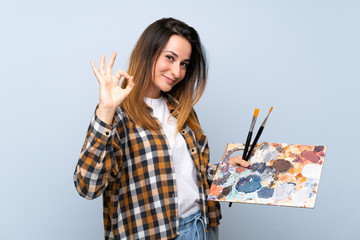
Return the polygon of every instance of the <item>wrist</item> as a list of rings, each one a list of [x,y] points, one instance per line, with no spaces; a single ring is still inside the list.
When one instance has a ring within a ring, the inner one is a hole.
[[[112,124],[114,115],[116,110],[117,109],[112,108],[108,108],[100,106],[100,103],[96,111],[96,114],[99,119],[108,124]]]
[[[108,107],[110,106],[105,106],[100,103],[99,104],[97,109],[101,111],[101,112],[108,113],[115,113],[117,107],[111,107],[113,106]]]

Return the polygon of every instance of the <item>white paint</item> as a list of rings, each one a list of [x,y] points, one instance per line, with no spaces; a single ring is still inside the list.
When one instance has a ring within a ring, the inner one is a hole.
[[[259,163],[263,162],[262,156],[261,155],[261,151],[255,151],[254,157],[253,155],[250,159],[250,161],[253,165],[253,163]]]
[[[307,178],[311,178],[318,179],[320,178],[322,166],[317,164],[309,164],[305,166],[302,171],[302,175]]]
[[[291,195],[295,188],[295,185],[290,183],[280,183],[282,184],[278,184],[275,188],[273,198],[277,200],[282,200],[290,198]]]
[[[293,203],[296,205],[304,205],[305,201],[309,199],[310,195],[310,193],[308,192],[312,191],[308,188],[304,188],[306,187],[303,188],[295,193],[292,199]]]
[[[254,154],[251,158],[250,157],[251,163],[256,163],[269,162],[274,159],[280,154],[276,149],[275,147],[271,146],[270,146],[266,149],[261,149],[263,150],[257,149]]]

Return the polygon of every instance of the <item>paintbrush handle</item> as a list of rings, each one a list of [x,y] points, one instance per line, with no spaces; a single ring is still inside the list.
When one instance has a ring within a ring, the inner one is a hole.
[[[264,128],[265,127],[261,126],[258,131],[255,138],[253,143],[246,157],[246,159],[247,161],[250,157],[257,143]]]
[[[250,143],[252,137],[252,133],[251,130],[248,134],[244,150],[243,151],[243,155],[242,157],[245,161],[247,153]]]

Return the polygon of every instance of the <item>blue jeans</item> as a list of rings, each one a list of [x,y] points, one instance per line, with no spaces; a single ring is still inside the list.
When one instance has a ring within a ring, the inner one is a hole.
[[[201,217],[201,212],[199,209],[198,211],[182,219],[183,218],[180,219],[179,226],[179,235],[173,240],[202,240],[209,239],[213,240],[218,239],[218,234],[217,227],[213,228],[211,228],[206,234],[205,230],[205,226],[203,221]]]

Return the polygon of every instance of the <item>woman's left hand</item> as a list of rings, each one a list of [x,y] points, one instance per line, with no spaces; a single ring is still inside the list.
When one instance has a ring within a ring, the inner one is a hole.
[[[235,166],[249,167],[251,165],[246,161],[241,158],[243,157],[237,156],[239,157],[233,157],[228,160],[229,164]]]

